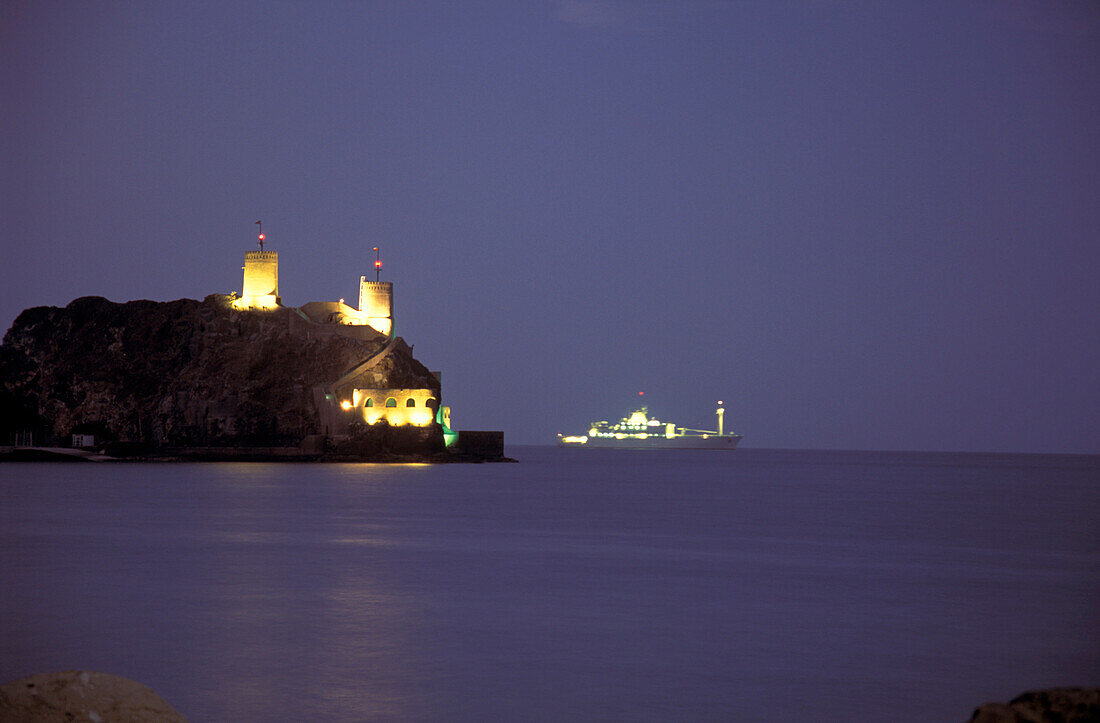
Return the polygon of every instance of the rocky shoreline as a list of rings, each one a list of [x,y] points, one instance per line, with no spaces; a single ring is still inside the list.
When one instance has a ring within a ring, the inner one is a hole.
[[[399,337],[386,337],[369,327],[315,322],[299,310],[286,307],[261,312],[234,309],[231,297],[214,294],[202,300],[112,302],[99,297],[82,297],[63,308],[38,307],[22,311],[0,345],[0,445],[0,461],[119,461],[469,462],[504,461],[502,432],[452,431],[444,427],[440,377],[413,357],[412,348]],[[383,390],[378,405],[406,408],[425,404],[424,399],[383,399],[416,389],[428,397],[440,413],[435,421],[410,423],[400,414],[392,426],[385,419],[367,425],[351,407],[350,392],[335,389],[351,375],[358,391]]]
[[[395,451],[386,449],[358,452],[336,448],[319,451],[306,451],[299,447],[219,447],[163,448],[140,453],[115,456],[104,450],[84,450],[60,447],[28,447],[0,446],[0,462],[41,462],[140,463],[219,462],[348,463],[430,464],[516,462],[494,446],[480,448],[472,446],[430,451]]]
[[[150,688],[133,680],[109,674],[91,671],[72,670],[32,675],[0,685],[0,720],[16,723],[46,723],[74,721],[127,721],[135,723],[186,723],[186,718]]]
[[[975,710],[967,723],[1100,723],[1100,688],[1065,687],[1028,691],[1017,696],[1008,703],[985,703]]]
[[[18,722],[26,721],[121,720],[140,722],[186,722],[186,718],[150,688],[133,680],[100,672],[72,670],[32,675],[0,685],[0,720]],[[1100,688],[1052,688],[1025,692],[1007,704],[989,703],[978,706],[967,723],[1095,723],[1100,720]]]

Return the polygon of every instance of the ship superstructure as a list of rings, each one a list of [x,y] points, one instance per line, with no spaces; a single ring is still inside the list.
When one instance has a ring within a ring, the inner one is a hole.
[[[725,410],[720,401],[717,411],[718,431],[692,429],[678,426],[674,423],[661,421],[655,418],[649,418],[647,407],[641,407],[614,423],[603,421],[593,422],[585,435],[558,435],[558,445],[565,447],[590,448],[622,448],[645,449],[677,448],[682,449],[735,449],[743,435],[723,433],[723,418]]]

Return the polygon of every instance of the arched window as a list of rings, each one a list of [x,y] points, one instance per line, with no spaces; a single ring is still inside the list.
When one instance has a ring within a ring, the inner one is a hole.
[[[434,410],[438,408],[438,401],[434,398],[428,398],[425,403],[425,406],[430,409]]]
[[[373,407],[374,403],[372,398],[368,398],[365,403],[365,407]]]
[[[415,399],[410,397],[407,401],[406,403],[406,407],[415,407],[416,403]]]
[[[388,397],[384,405],[388,408],[392,408],[397,406],[396,399],[392,397]]]

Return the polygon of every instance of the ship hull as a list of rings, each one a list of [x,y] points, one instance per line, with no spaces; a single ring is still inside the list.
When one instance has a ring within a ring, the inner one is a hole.
[[[586,442],[566,442],[559,438],[559,446],[567,448],[630,449],[689,449],[734,450],[741,439],[741,435],[709,435],[705,436],[682,435],[669,438],[655,435],[644,439],[627,437],[620,439],[613,437],[589,437]]]

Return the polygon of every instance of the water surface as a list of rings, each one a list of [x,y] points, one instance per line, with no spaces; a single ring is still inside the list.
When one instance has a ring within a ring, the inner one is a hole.
[[[735,452],[568,450],[510,448],[521,464],[467,465],[172,464],[0,464],[0,681],[52,670],[83,668],[123,675],[148,684],[192,720],[898,720],[965,720],[975,705],[1041,686],[1100,684],[1100,494],[1100,457],[739,450]]]

